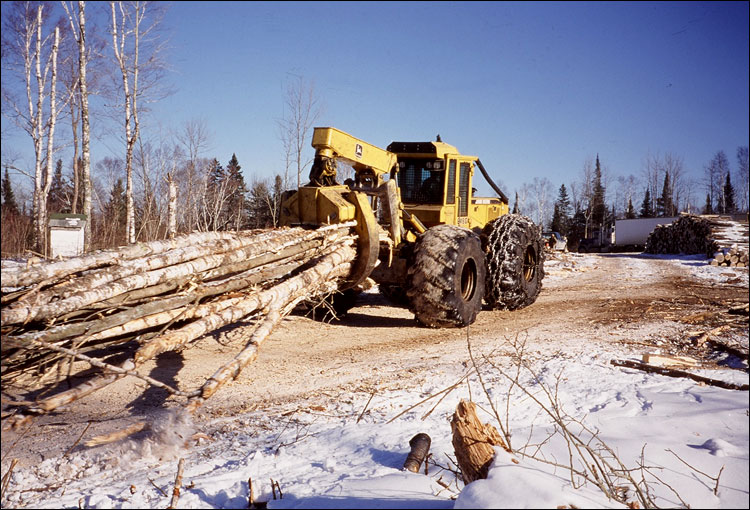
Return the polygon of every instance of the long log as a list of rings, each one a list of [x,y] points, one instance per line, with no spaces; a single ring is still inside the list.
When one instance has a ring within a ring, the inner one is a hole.
[[[47,292],[40,293],[34,298],[14,303],[4,308],[0,314],[2,325],[20,324],[35,320],[51,319],[98,302],[103,301],[132,290],[160,284],[186,275],[195,274],[221,266],[251,259],[257,266],[285,258],[291,254],[282,255],[283,250],[287,248],[293,251],[300,252],[310,248],[311,244],[303,241],[299,236],[282,237],[279,243],[251,245],[226,253],[208,255],[185,262],[124,277],[112,282],[108,285],[91,288],[86,288],[58,301],[50,302],[54,294]],[[305,235],[309,238],[317,236],[317,230]]]
[[[272,289],[273,294],[269,311],[264,320],[255,330],[243,349],[233,360],[222,367],[201,387],[199,396],[191,398],[187,407],[188,411],[193,412],[231,378],[238,377],[242,369],[257,358],[258,351],[262,343],[268,336],[273,328],[285,314],[289,312],[298,302],[310,295],[306,290],[328,284],[332,287],[335,280],[348,274],[356,254],[355,250],[349,246],[335,251],[324,257],[309,269],[297,276]]]
[[[135,259],[182,247],[208,242],[219,239],[233,239],[239,234],[235,232],[205,232],[199,233],[187,234],[171,240],[160,240],[112,249],[101,250],[82,256],[61,261],[46,262],[19,270],[17,267],[2,268],[0,272],[3,292],[15,287],[21,287],[34,285],[49,279],[60,279],[71,274],[124,260]],[[257,235],[258,231],[248,231],[243,235],[252,236]]]
[[[160,384],[134,371],[142,363],[167,350],[184,347],[190,342],[221,326],[260,312],[259,324],[246,348],[197,391],[187,393],[168,388],[177,395],[191,398],[192,407],[197,407],[218,389],[232,374],[236,375],[257,356],[257,349],[273,328],[299,301],[335,291],[342,277],[348,274],[356,254],[349,231],[350,224],[324,226],[314,231],[297,229],[291,238],[287,229],[249,259],[241,256],[252,253],[241,249],[188,261],[191,267],[175,280],[168,279],[177,264],[157,269],[162,272],[159,281],[142,278],[153,271],[128,276],[102,285],[90,292],[90,308],[120,306],[126,309],[110,315],[104,309],[94,318],[78,321],[65,318],[89,312],[85,310],[70,310],[71,299],[47,302],[51,321],[62,321],[57,325],[6,323],[7,318],[14,307],[3,304],[3,380],[43,363],[77,358],[101,369],[102,373],[81,385],[26,407],[35,414],[43,414],[97,391],[126,375],[138,377],[150,384]],[[144,338],[141,347],[131,359],[117,367],[86,356],[82,352],[122,344],[136,338]],[[46,291],[51,296],[54,291],[96,281],[74,272],[63,275],[62,279],[79,278],[78,282],[58,282],[53,278],[32,284],[31,294],[17,293],[11,301],[20,296],[25,308]],[[87,264],[100,263],[100,268],[89,271],[113,271],[102,256],[71,266],[57,265],[58,275]],[[109,288],[140,277],[142,281],[134,284],[129,292],[117,294]],[[157,257],[161,260],[178,261],[188,250],[180,250],[181,255],[165,253]],[[159,334],[153,331],[176,322],[179,327]],[[219,264],[199,264],[212,257],[218,257]],[[152,267],[133,258],[133,266]],[[32,313],[23,320],[39,319],[40,315]],[[260,233],[255,240],[273,237]],[[248,247],[259,244],[244,240]],[[212,246],[231,246],[222,242]],[[131,256],[137,251],[125,249]]]
[[[259,293],[254,293],[245,297],[228,299],[230,306],[224,306],[219,310],[176,330],[167,333],[150,341],[139,348],[135,355],[136,362],[150,358],[162,352],[178,349],[187,343],[209,332],[231,323],[238,321],[256,311],[267,307],[274,301],[280,299],[280,292],[285,292],[295,282],[300,282],[299,277],[295,277],[280,285]],[[347,245],[337,249],[317,263],[313,268],[314,269],[332,256],[342,257],[341,263],[346,262],[346,258],[353,260],[355,255],[352,248]],[[221,306],[226,303],[217,303]]]

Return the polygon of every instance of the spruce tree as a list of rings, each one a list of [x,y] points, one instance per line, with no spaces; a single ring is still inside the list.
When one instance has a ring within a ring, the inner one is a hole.
[[[515,192],[515,202],[512,210],[512,214],[517,214],[519,213],[518,206],[518,194],[519,193]]]
[[[669,172],[667,171],[665,175],[662,192],[661,196],[657,200],[657,207],[656,216],[659,217],[673,216],[674,210],[672,199],[672,192],[669,179]]]
[[[227,190],[228,195],[227,206],[227,211],[228,219],[236,230],[240,230],[247,227],[246,209],[247,195],[248,191],[236,155],[234,153],[226,168]]]
[[[644,199],[641,206],[640,215],[641,218],[649,218],[654,216],[654,212],[651,205],[651,198],[650,189],[647,187],[645,194]]]
[[[7,167],[6,166],[2,184],[2,214],[16,214],[19,212],[9,175]]]
[[[630,198],[629,197],[627,208],[625,214],[625,218],[628,219],[634,219],[637,217],[632,203],[632,199]]]
[[[607,210],[605,203],[605,189],[602,183],[602,173],[598,154],[597,153],[595,168],[593,186],[593,193],[591,202],[592,222],[595,229],[603,227],[606,220]]]
[[[551,229],[558,232],[562,235],[567,236],[569,232],[571,220],[570,211],[570,202],[565,185],[563,183],[559,190],[558,198],[554,205],[553,221],[552,219]]]
[[[734,213],[736,208],[733,185],[732,185],[729,172],[727,172],[724,186],[723,190],[724,202],[724,212],[728,214]]]
[[[66,184],[62,174],[62,160],[58,158],[50,187],[49,193],[47,197],[47,207],[48,213],[58,213],[63,212],[67,209]]]
[[[272,198],[266,182],[261,180],[254,183],[250,190],[248,202],[249,217],[249,221],[251,228],[265,228],[271,226],[273,222],[272,212],[269,208]]]
[[[563,230],[563,224],[561,220],[559,203],[555,202],[553,210],[553,214],[552,219],[550,223],[549,230],[556,231],[564,235]]]
[[[704,206],[703,213],[704,214],[709,214],[707,215],[714,214],[714,213],[711,200],[710,193],[707,193],[706,198],[706,202]]]
[[[104,225],[108,232],[108,237],[107,242],[111,245],[118,246],[126,243],[126,199],[125,188],[120,177],[115,183],[112,188],[108,202],[104,205]]]

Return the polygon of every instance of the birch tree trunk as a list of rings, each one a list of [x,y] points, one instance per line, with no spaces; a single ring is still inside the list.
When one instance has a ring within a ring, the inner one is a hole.
[[[135,218],[133,194],[133,181],[132,174],[134,145],[138,135],[138,123],[134,122],[135,100],[137,77],[137,48],[139,43],[137,28],[140,20],[139,11],[140,2],[135,4],[135,16],[134,27],[135,33],[134,44],[136,49],[134,57],[135,61],[133,68],[133,88],[131,92],[130,81],[130,72],[127,65],[127,57],[125,53],[125,45],[127,38],[126,15],[122,2],[111,2],[111,11],[113,47],[116,60],[119,66],[122,77],[124,100],[126,158],[125,156],[126,172],[126,240],[128,244],[135,244]],[[118,5],[121,16],[118,29],[117,7]]]
[[[50,254],[48,243],[47,228],[47,199],[51,186],[53,169],[54,135],[57,113],[57,100],[56,96],[57,76],[57,57],[59,45],[59,27],[55,27],[51,58],[52,71],[49,98],[49,114],[46,157],[46,167],[44,187],[40,205],[41,209],[42,227],[41,234],[44,241],[44,250],[42,253],[46,256]]]
[[[43,182],[44,178],[42,166],[42,130],[44,91],[45,85],[42,77],[41,64],[42,38],[42,12],[43,6],[39,5],[37,9],[36,27],[36,41],[34,54],[35,66],[35,73],[37,84],[37,98],[35,114],[35,122],[32,126],[35,152],[35,184],[33,204],[34,240],[35,251],[44,255],[44,225],[46,213],[46,198],[43,194],[44,187]],[[29,96],[29,109],[32,116],[34,111]],[[30,91],[30,84],[26,84],[29,91]]]
[[[169,198],[168,205],[168,239],[174,239],[177,230],[176,223],[176,212],[177,190],[172,173],[168,173],[167,176]]]
[[[86,217],[84,243],[84,250],[89,251],[91,244],[91,238],[92,230],[91,226],[92,218],[91,214],[92,204],[92,189],[90,175],[90,127],[87,82],[87,65],[85,19],[85,1],[79,0],[79,26],[80,30],[79,43],[79,79],[81,107],[82,139],[83,191],[83,213]]]

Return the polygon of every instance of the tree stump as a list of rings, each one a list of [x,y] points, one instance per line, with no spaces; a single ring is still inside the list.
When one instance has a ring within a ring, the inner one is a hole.
[[[453,437],[452,441],[458,464],[461,469],[464,483],[468,484],[478,479],[485,479],[495,453],[494,446],[499,446],[506,450],[510,451],[495,427],[489,424],[483,424],[479,419],[476,413],[476,405],[472,402],[461,400],[452,417],[451,426]]]

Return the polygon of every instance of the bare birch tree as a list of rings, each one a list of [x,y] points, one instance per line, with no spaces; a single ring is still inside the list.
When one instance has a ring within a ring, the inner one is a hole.
[[[723,183],[727,173],[730,171],[728,158],[723,150],[719,150],[714,156],[710,162],[704,168],[704,182],[706,190],[712,205],[717,210],[721,209],[723,202]]]
[[[173,175],[174,171],[167,173],[166,178],[168,189],[168,226],[167,235],[168,239],[174,239],[177,231],[176,211],[177,201],[177,187]]]
[[[72,213],[76,212],[79,190],[79,185],[83,185],[83,213],[87,218],[85,229],[85,250],[90,249],[92,231],[91,224],[92,194],[90,164],[90,127],[87,72],[88,58],[88,49],[86,39],[85,1],[79,0],[78,5],[77,20],[72,6],[65,2],[61,2],[68,16],[73,36],[78,45],[77,93],[71,93],[71,117],[74,147],[73,170],[74,187],[72,203]],[[79,169],[77,130],[77,119],[75,113],[76,105],[80,106],[81,136],[81,149],[82,155],[80,163],[82,167],[80,174]],[[79,175],[84,181],[79,184]]]
[[[202,164],[201,156],[209,147],[210,136],[205,121],[193,119],[186,122],[182,129],[176,136],[177,141],[184,154],[182,163],[176,171],[176,177],[181,204],[184,208],[180,218],[181,225],[177,228],[188,233],[198,229],[201,212],[201,203],[205,187],[205,178],[202,178],[202,169],[208,168],[208,164]]]
[[[34,147],[34,187],[32,207],[34,246],[38,252],[46,254],[47,195],[51,186],[53,161],[55,124],[61,109],[57,93],[57,69],[60,38],[60,29],[56,25],[49,34],[44,35],[45,20],[48,15],[44,13],[44,4],[32,6],[30,2],[17,2],[6,18],[4,25],[2,47],[3,67],[22,77],[25,88],[25,100],[15,95],[8,88],[3,87],[3,101],[9,108],[2,111],[31,137]]]
[[[663,178],[661,158],[659,154],[654,155],[648,153],[643,164],[642,172],[648,188],[651,192],[650,201],[651,209],[656,212],[657,204],[657,200],[659,197],[658,189],[660,191]]]
[[[580,208],[585,218],[584,237],[588,238],[590,234],[589,230],[593,214],[594,182],[594,171],[593,162],[590,158],[585,161],[582,171],[579,190],[580,194]]]
[[[296,171],[297,181],[297,188],[301,186],[301,177],[304,170],[312,161],[312,159],[304,159],[303,153],[310,142],[309,138],[313,125],[321,113],[321,107],[312,83],[308,83],[300,76],[295,81],[287,87],[285,101],[285,109],[283,118],[279,123],[280,133],[285,155],[285,186],[289,186],[287,174],[290,166]]]
[[[553,190],[551,182],[545,177],[540,179],[536,176],[532,182],[530,189],[535,211],[535,221],[540,227],[544,228],[551,218],[553,201]]]
[[[668,173],[670,180],[670,189],[672,193],[671,202],[673,207],[670,216],[673,216],[681,210],[680,205],[687,193],[685,181],[683,162],[682,158],[667,151],[662,161],[662,167],[665,173]]]
[[[638,180],[632,173],[627,176],[617,176],[617,185],[616,201],[623,212],[627,211],[628,205],[629,203],[636,204],[635,193],[639,186]]]
[[[124,101],[123,108],[125,120],[126,202],[127,216],[127,242],[133,244],[136,240],[135,212],[133,192],[133,156],[135,144],[140,135],[140,122],[139,115],[142,108],[141,102],[149,90],[153,92],[165,69],[161,54],[164,46],[157,35],[162,19],[163,11],[149,2],[141,1],[129,2],[110,2],[112,47],[121,76],[121,96]]]
[[[738,165],[737,170],[737,177],[734,179],[737,184],[737,203],[739,211],[747,213],[750,206],[750,174],[748,166],[748,146],[741,146],[737,148],[737,161]]]

